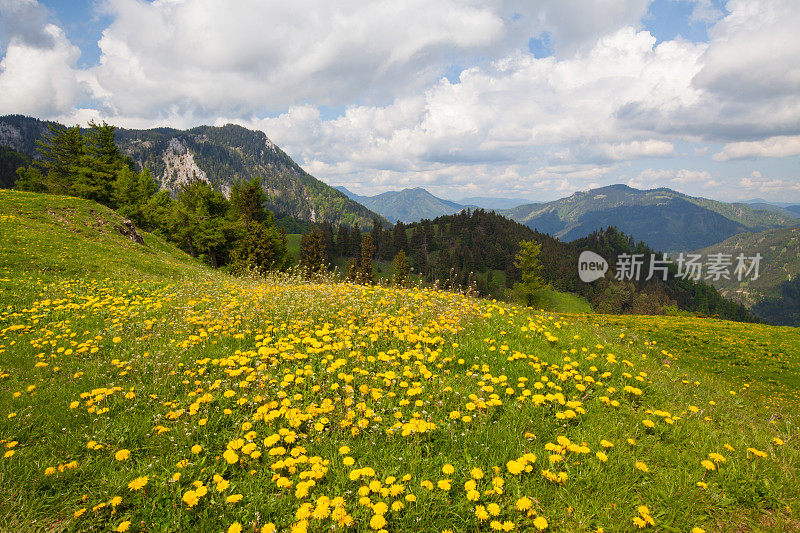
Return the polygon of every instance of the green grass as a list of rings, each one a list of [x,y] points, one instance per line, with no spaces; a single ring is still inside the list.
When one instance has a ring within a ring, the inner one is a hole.
[[[592,307],[586,299],[576,294],[561,292],[548,288],[539,291],[536,295],[536,301],[533,307],[539,309],[561,313],[592,313]]]
[[[685,318],[555,314],[428,290],[308,283],[286,276],[235,278],[207,269],[149,235],[146,248],[91,222],[91,215],[111,221],[114,214],[79,200],[0,192],[1,254],[0,284],[0,531],[109,531],[129,521],[130,531],[226,531],[237,523],[248,533],[273,523],[281,530],[374,531],[384,515],[387,531],[492,531],[491,520],[513,524],[514,531],[535,531],[544,517],[548,531],[639,531],[633,519],[651,516],[654,531],[791,531],[800,528],[799,439],[795,406],[772,401],[773,389],[745,386],[735,361],[759,364],[770,358],[747,345],[762,342],[787,351],[783,363],[797,375],[798,330],[741,324],[728,331],[728,324]],[[476,516],[476,506],[498,505],[499,515],[485,521]],[[479,468],[478,501],[470,500],[465,485]],[[700,464],[716,452],[726,459],[709,471]],[[541,471],[566,474],[564,484],[548,481]],[[200,481],[208,489],[195,506],[191,497]],[[716,353],[725,353],[725,364],[703,366]],[[129,483],[146,475],[147,485],[131,491]],[[788,392],[797,384],[789,378],[775,386]],[[343,504],[334,514],[324,498]],[[127,460],[114,458],[121,449],[131,451]],[[296,491],[313,478],[307,494]],[[449,491],[436,485],[450,479]],[[750,335],[736,345],[738,333]]]
[[[800,328],[750,324],[706,318],[684,317],[596,315],[585,318],[587,322],[595,323],[602,327],[613,326],[628,334],[640,339],[648,339],[656,346],[666,350],[664,357],[679,361],[683,366],[702,371],[710,375],[723,377],[737,387],[745,387],[750,395],[757,395],[769,406],[793,407],[800,402]]]

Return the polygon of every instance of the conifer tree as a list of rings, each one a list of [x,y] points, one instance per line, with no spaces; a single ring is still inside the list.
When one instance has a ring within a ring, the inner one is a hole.
[[[401,250],[395,255],[393,262],[393,268],[394,272],[393,279],[393,284],[399,287],[405,287],[409,281],[410,270],[405,251]]]
[[[361,244],[361,256],[358,274],[358,282],[364,284],[374,284],[374,271],[372,261],[375,250],[370,233],[363,236]]]

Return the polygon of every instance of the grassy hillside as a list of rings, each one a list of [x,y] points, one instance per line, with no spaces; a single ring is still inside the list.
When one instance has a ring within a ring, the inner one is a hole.
[[[655,326],[639,318],[546,314],[444,292],[301,282],[292,278],[240,279],[202,268],[148,235],[140,246],[111,230],[114,214],[75,199],[0,193],[1,255],[0,296],[0,530],[15,531],[486,531],[793,531],[800,527],[800,443],[795,406],[775,399],[776,392],[744,383],[738,366],[778,360],[796,377],[800,339],[797,329],[735,325],[770,348],[750,350],[732,334],[715,334],[729,323],[663,318]],[[690,329],[704,349],[661,347],[671,338],[680,343]],[[789,398],[798,392],[796,380],[775,384]]]

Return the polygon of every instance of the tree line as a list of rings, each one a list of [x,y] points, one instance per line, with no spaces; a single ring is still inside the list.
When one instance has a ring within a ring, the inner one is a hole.
[[[29,165],[18,168],[15,187],[20,190],[67,195],[90,199],[114,209],[139,227],[172,242],[194,257],[198,257],[214,267],[226,267],[233,271],[242,271],[254,268],[265,270],[286,268],[289,264],[285,232],[275,225],[274,215],[264,207],[266,198],[258,178],[234,183],[228,198],[205,181],[197,180],[184,184],[175,199],[160,187],[147,168],[137,172],[134,161],[123,155],[115,143],[115,128],[105,123],[90,122],[87,129],[49,124],[49,134],[37,143],[38,158]]]

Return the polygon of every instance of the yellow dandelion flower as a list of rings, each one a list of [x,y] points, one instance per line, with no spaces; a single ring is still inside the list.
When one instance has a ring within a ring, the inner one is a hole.
[[[137,491],[141,489],[146,486],[149,480],[149,476],[143,476],[135,479],[128,484],[129,490],[133,491]]]

